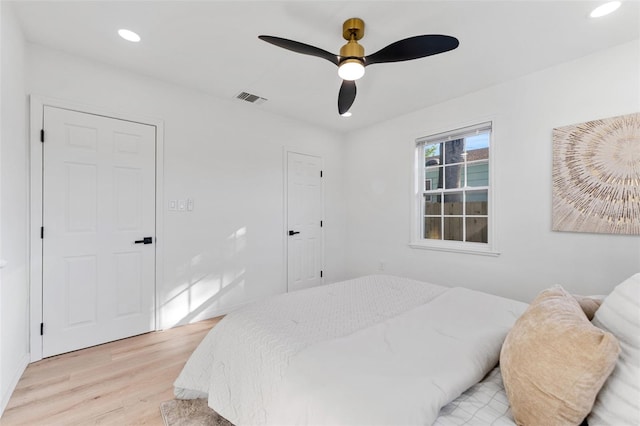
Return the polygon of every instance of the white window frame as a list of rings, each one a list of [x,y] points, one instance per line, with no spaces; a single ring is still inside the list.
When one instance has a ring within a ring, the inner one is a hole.
[[[412,234],[409,246],[413,248],[493,256],[499,256],[496,245],[495,194],[495,182],[493,178],[495,167],[494,155],[495,149],[495,132],[493,121],[489,121],[434,134],[429,136],[417,138],[415,142],[414,171],[414,186],[412,192],[413,197],[412,208]],[[425,179],[424,152],[424,145],[437,142],[456,139],[469,134],[489,130],[489,156],[488,160],[489,168],[489,185],[485,187],[464,187],[465,190],[472,189],[486,189],[488,198],[488,228],[487,243],[426,239],[422,237],[424,218],[424,199],[423,190]]]

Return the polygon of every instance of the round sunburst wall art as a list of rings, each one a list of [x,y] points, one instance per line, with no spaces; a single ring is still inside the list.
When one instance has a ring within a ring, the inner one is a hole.
[[[553,230],[561,231],[640,235],[640,113],[626,115],[553,129]]]

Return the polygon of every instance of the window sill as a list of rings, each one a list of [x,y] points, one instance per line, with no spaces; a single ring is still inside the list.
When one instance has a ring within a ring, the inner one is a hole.
[[[409,247],[416,249],[430,250],[450,252],[496,257],[500,255],[500,252],[491,249],[485,246],[480,246],[476,248],[469,245],[474,245],[474,243],[461,243],[444,241],[436,242],[430,242],[414,241],[409,244]]]

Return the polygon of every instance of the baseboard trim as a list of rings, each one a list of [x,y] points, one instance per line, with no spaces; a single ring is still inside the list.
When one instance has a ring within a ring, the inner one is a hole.
[[[30,362],[30,354],[26,353],[18,365],[17,369],[6,391],[2,396],[2,400],[0,402],[0,419],[19,381],[27,367]]]

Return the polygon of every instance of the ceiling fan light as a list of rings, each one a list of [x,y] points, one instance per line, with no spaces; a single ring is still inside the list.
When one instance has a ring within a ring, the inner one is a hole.
[[[348,59],[341,63],[338,69],[338,75],[344,80],[352,81],[357,80],[364,76],[365,72],[365,68],[361,61],[357,59]]]

